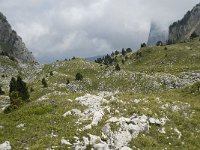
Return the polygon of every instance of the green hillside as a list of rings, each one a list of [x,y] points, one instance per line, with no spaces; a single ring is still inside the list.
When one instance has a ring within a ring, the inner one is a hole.
[[[58,61],[54,63],[41,66],[42,69],[37,71],[28,66],[14,75],[22,74],[23,78],[27,81],[29,89],[33,88],[30,94],[30,102],[24,104],[19,108],[9,113],[0,112],[0,143],[9,141],[13,149],[64,149],[89,149],[93,148],[97,149],[102,146],[109,146],[110,149],[122,149],[124,148],[152,150],[159,149],[200,149],[200,138],[199,134],[200,130],[200,82],[200,42],[198,38],[189,42],[163,46],[145,47],[134,53],[127,53],[125,57],[120,54],[113,56],[116,60],[110,65],[106,65],[88,61],[78,58],[70,60]],[[10,60],[0,59],[1,64],[15,67],[16,63]],[[6,92],[6,95],[0,97],[3,102],[8,95],[8,88],[5,88],[8,81],[2,85]],[[80,72],[83,76],[83,80],[79,81],[74,77]],[[41,81],[45,77],[48,87],[44,88]],[[118,64],[122,70],[118,71],[114,67]],[[9,81],[12,75],[8,75],[7,80]],[[91,143],[87,144],[86,139]],[[125,60],[123,64],[121,60]]]

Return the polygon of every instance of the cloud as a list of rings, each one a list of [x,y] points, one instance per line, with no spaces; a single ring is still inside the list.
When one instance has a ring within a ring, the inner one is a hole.
[[[7,17],[12,26],[23,39],[25,42],[29,50],[33,51],[37,59],[41,62],[49,62],[54,61],[57,59],[69,58],[73,56],[86,57],[94,56],[109,53],[115,50],[130,47],[136,50],[139,48],[140,43],[147,41],[149,31],[151,22],[152,21],[159,23],[163,28],[167,28],[172,22],[182,18],[184,14],[196,4],[200,1],[196,0],[175,0],[177,1],[169,0],[126,0],[124,1],[118,0],[61,0],[57,1],[53,0],[0,0],[1,4],[0,9]]]

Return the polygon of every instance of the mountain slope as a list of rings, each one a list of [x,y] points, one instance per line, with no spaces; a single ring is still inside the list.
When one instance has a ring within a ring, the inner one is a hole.
[[[35,74],[35,81],[27,85],[35,90],[30,93],[30,102],[18,109],[8,114],[0,113],[0,143],[10,141],[11,146],[15,149],[90,149],[94,148],[100,150],[101,148],[108,149],[195,149],[200,148],[199,139],[200,123],[199,114],[200,108],[198,82],[200,79],[200,69],[199,65],[200,49],[199,39],[195,39],[190,42],[163,46],[145,47],[134,53],[127,53],[126,56],[118,55],[113,56],[117,60],[111,65],[104,65],[77,58],[69,61],[58,61],[52,64],[45,65],[40,73]],[[83,76],[83,80],[79,81],[75,80],[75,75],[80,72]],[[46,79],[48,87],[44,89],[41,83],[42,78]],[[117,63],[120,65],[121,71],[115,71],[115,66]],[[121,63],[124,58],[126,63]]]
[[[169,41],[173,43],[183,41],[189,39],[192,33],[194,32],[199,35],[200,35],[200,19],[199,21],[200,15],[200,4],[197,4],[192,10],[187,12],[185,16],[179,21],[173,23],[169,28]]]
[[[21,37],[19,37],[15,31],[11,29],[11,27],[6,18],[1,12],[0,14],[0,53],[4,55],[8,55],[9,57],[13,57],[18,59],[22,61],[29,62],[36,62],[35,58],[34,57],[31,52],[29,52],[22,40]]]

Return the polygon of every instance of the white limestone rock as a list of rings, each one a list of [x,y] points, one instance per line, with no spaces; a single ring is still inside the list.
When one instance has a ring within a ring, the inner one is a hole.
[[[0,144],[0,150],[11,150],[12,149],[9,141],[5,141],[4,143]]]
[[[61,141],[61,144],[64,145],[73,145],[67,140],[65,140],[64,137]]]

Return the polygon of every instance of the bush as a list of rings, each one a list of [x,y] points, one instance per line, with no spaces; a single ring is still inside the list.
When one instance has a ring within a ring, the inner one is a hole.
[[[68,79],[66,84],[69,84],[70,82],[70,80]]]
[[[77,73],[75,77],[76,80],[81,81],[83,78],[82,74],[78,73]]]
[[[116,72],[117,71],[120,71],[121,69],[118,63],[115,67]]]
[[[119,53],[120,52],[116,50],[115,53],[115,55],[118,55]]]
[[[53,71],[50,71],[50,76],[53,76]]]
[[[44,88],[48,87],[47,83],[45,78],[42,79],[42,84]]]
[[[141,46],[141,48],[146,47],[146,43],[142,43]]]
[[[156,46],[163,46],[163,42],[161,41],[157,41]]]
[[[131,48],[127,48],[126,51],[128,53],[132,52],[132,49]]]
[[[30,89],[30,92],[34,92],[34,88],[32,86]]]
[[[190,39],[194,39],[194,38],[198,37],[198,35],[195,31],[191,34]]]

